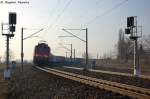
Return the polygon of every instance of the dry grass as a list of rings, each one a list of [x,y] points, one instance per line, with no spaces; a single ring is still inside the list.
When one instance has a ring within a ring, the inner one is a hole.
[[[3,69],[7,66],[4,64],[0,64],[0,99],[6,99],[7,98],[8,90],[8,83],[10,82],[5,81],[2,74],[3,74]]]
[[[4,80],[2,76],[0,76],[0,99],[7,99],[7,96],[9,92],[8,90],[8,86],[9,82]]]
[[[126,63],[122,61],[123,62],[119,62],[116,60],[97,60],[96,63],[96,68],[99,69],[106,70],[110,71],[108,70],[113,71],[120,72],[121,69],[121,72],[125,72],[129,73],[133,72],[134,64],[133,65],[133,60],[128,62],[129,63]],[[150,75],[150,64],[146,64],[140,61],[139,65],[141,69],[143,74]]]
[[[7,66],[5,64],[0,64],[0,69],[3,69]]]
[[[13,79],[10,85],[10,88],[11,92],[8,99],[130,99],[130,97],[124,96],[123,96],[119,94],[104,90],[105,89],[100,89],[89,86],[70,80],[54,75],[46,73],[42,71],[36,69],[30,66],[24,66],[24,73],[22,77],[19,71],[19,69],[15,71],[14,74],[15,79]]]

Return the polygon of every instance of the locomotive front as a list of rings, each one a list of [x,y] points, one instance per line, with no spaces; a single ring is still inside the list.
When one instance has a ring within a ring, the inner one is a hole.
[[[46,43],[39,43],[36,47],[35,45],[34,55],[34,59],[33,60],[34,64],[39,65],[47,65],[49,62],[50,48]]]

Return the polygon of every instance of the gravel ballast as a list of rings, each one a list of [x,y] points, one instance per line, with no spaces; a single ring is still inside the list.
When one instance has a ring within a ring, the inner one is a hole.
[[[150,90],[150,79],[146,79],[137,77],[132,77],[120,75],[110,74],[97,72],[93,72],[84,70],[80,70],[68,68],[60,67],[55,67],[55,69],[63,70],[64,71],[78,74],[87,76],[101,79],[115,82],[119,82],[120,83],[132,85],[145,88],[149,88]]]
[[[41,71],[36,69],[36,68],[29,66],[24,66],[24,71],[23,73],[18,69],[15,70],[13,74],[13,78],[9,86],[10,87],[10,91],[9,98],[7,99],[131,99],[130,97],[121,95],[117,93],[114,93],[110,91],[107,91],[103,89],[95,88],[91,86],[86,85],[67,79]]]

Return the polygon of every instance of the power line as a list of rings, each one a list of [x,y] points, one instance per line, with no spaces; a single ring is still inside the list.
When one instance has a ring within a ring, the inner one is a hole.
[[[121,6],[129,0],[125,0],[123,1],[122,2],[117,4],[113,7],[102,14],[97,16],[88,22],[87,22],[86,26],[87,24],[87,26],[93,22],[97,19],[102,17],[108,14],[109,13],[110,13]]]
[[[58,15],[54,21],[47,27],[47,30],[51,28],[52,28],[52,25],[53,27],[55,23],[56,24],[59,19],[68,7],[71,3],[72,1],[73,0],[69,0],[67,4],[65,6],[60,14],[58,14]],[[44,30],[46,29],[45,27]]]
[[[61,43],[58,44],[67,50],[70,51],[72,51],[70,49],[65,46]]]
[[[97,5],[101,2],[105,0],[98,0],[94,3]]]
[[[96,0],[94,4],[96,5],[94,6],[98,6],[100,4],[98,3],[100,3],[105,0]],[[86,16],[90,11],[91,13],[91,10],[96,10],[94,9],[89,8],[91,7],[87,7],[86,11],[83,12],[86,12]],[[79,16],[80,19],[84,17],[85,13],[83,15]],[[101,5],[100,7],[98,7],[98,9],[102,7]],[[72,22],[71,25],[73,22],[72,20]],[[82,26],[81,27],[82,29]],[[80,31],[79,32],[80,34]]]
[[[57,3],[54,7],[50,12],[49,17],[50,15],[53,16],[54,12],[54,11],[58,9],[58,5],[60,1],[57,1]],[[48,26],[49,22],[48,20],[47,24],[44,25],[45,28]]]
[[[42,31],[44,30],[42,29],[40,29],[40,30],[22,39],[24,40],[33,36],[36,34],[37,34]]]
[[[74,37],[75,37],[84,42],[86,42],[86,40],[84,40],[79,37],[68,31],[66,31],[70,29],[61,29],[64,31],[68,33]],[[78,29],[71,29],[74,30],[80,30]],[[83,30],[87,30],[85,29],[80,29]]]

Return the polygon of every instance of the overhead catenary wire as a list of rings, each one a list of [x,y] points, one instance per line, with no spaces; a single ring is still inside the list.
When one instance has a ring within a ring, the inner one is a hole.
[[[123,0],[123,1],[118,3],[111,8],[104,12],[100,15],[95,16],[95,17],[86,23],[85,22],[85,26],[84,23],[82,26],[81,24],[81,29],[83,26],[86,27],[88,26],[98,19],[110,13],[124,4],[128,1],[130,0]],[[99,0],[95,1],[99,3],[101,1]],[[102,1],[103,1],[104,0],[102,0]],[[80,31],[79,32],[80,34]]]
[[[45,27],[36,32],[31,34],[32,35],[30,35],[22,39],[24,40],[30,38],[44,30],[49,22],[43,26]],[[52,9],[54,10],[52,10],[50,15],[51,15],[55,12],[53,11],[58,8],[57,7],[59,2],[58,0],[58,3],[57,3],[55,8]],[[37,28],[25,28],[23,29],[33,30],[37,30]]]
[[[105,0],[96,0],[95,5],[98,6],[99,3]],[[76,35],[76,36],[80,34],[82,30],[80,30]],[[67,26],[71,26],[73,22],[73,19],[72,22]],[[89,12],[90,8],[88,8],[86,14]],[[84,28],[83,27],[82,23],[80,28]],[[83,15],[79,16],[82,17],[83,17]],[[65,37],[69,37],[71,36],[67,36]],[[100,8],[102,7],[97,7],[99,8]],[[92,10],[94,10],[93,8]]]
[[[64,31],[68,33],[74,37],[75,37],[84,42],[86,42],[86,40],[84,40],[70,32],[65,29],[61,29]]]
[[[41,32],[42,31],[44,30],[42,29],[40,29],[40,30],[22,39],[24,40],[33,36]]]
[[[48,26],[43,29],[44,30],[48,29],[46,30],[48,30],[52,28],[57,22],[62,15],[71,3],[72,1],[73,0],[69,0],[66,5],[65,5],[63,9],[60,13],[59,15],[58,13],[58,15],[52,23]]]
[[[124,4],[129,0],[123,0],[122,2],[117,4],[110,9],[109,9],[100,15],[98,15],[88,22],[86,23],[86,27],[87,26],[94,22],[95,20],[100,18],[110,13]]]
[[[98,6],[99,4],[101,2],[105,0],[96,0],[94,4],[96,5],[94,6]],[[87,7],[86,11],[86,15],[92,10],[94,11],[96,9],[91,9],[90,7]],[[78,17],[81,19],[83,17],[84,17],[85,14],[81,15]],[[69,26],[72,25],[73,21],[72,21]],[[98,9],[102,7],[101,5],[100,7],[98,7]],[[83,27],[81,23],[81,28],[83,28]],[[81,31],[79,31],[78,33],[79,35]],[[82,23],[81,20],[79,21]],[[86,1],[85,0],[85,2],[86,2]],[[84,10],[84,12],[85,12],[85,11]]]
[[[72,51],[70,49],[65,46],[61,43],[59,43],[59,45],[69,51]]]
[[[98,0],[94,3],[97,5],[101,2],[105,0]]]
[[[50,12],[49,16],[53,16],[54,15],[54,11],[58,9],[58,4],[61,2],[58,0],[56,5],[55,6]],[[44,29],[48,26],[50,22],[48,21],[46,22],[48,23],[43,26],[44,28]]]

